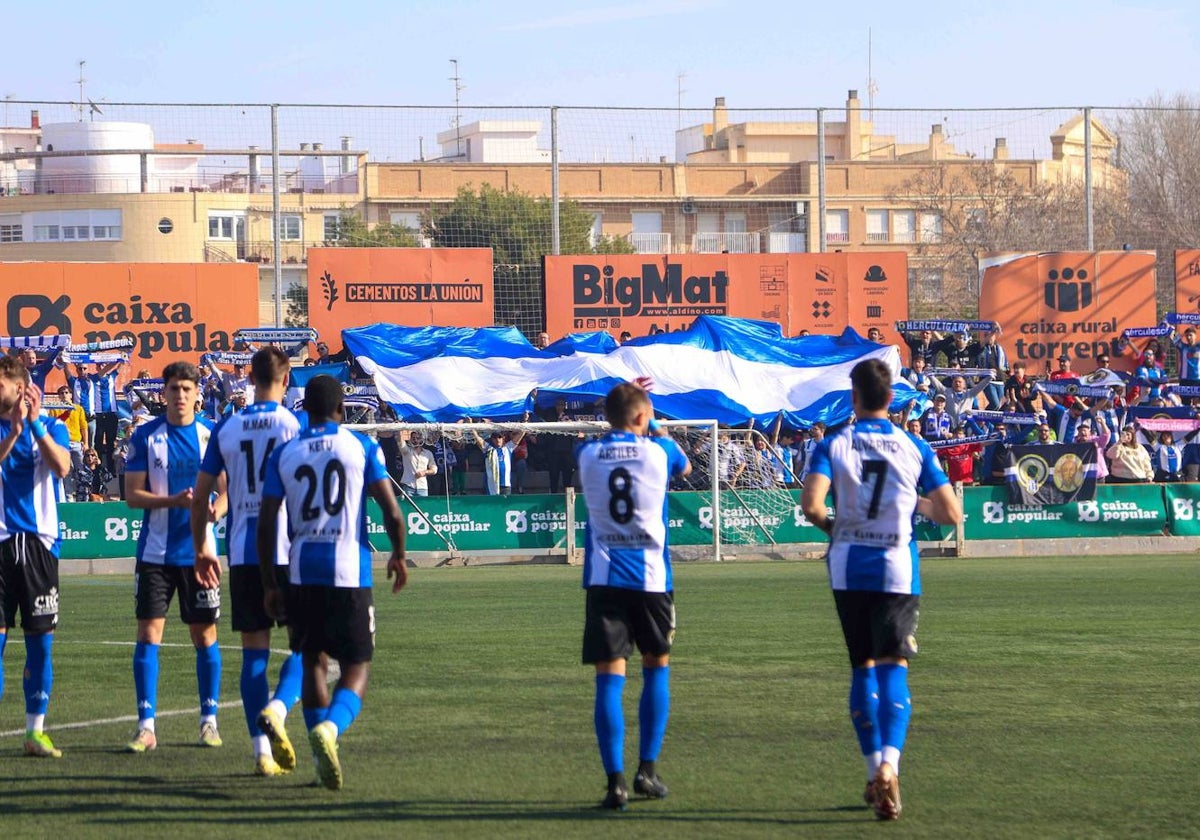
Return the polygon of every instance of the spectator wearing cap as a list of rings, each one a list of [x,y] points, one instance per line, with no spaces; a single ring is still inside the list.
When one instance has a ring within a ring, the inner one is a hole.
[[[410,432],[402,429],[399,433],[399,461],[402,471],[400,482],[402,488],[411,496],[429,496],[428,477],[437,474],[437,466],[432,452],[425,447],[423,435],[419,432]]]
[[[950,438],[952,429],[955,425],[952,417],[947,408],[947,400],[944,394],[938,393],[933,400],[933,405],[924,412],[921,418],[922,436],[928,441],[944,440]]]
[[[510,496],[512,484],[512,454],[518,444],[524,439],[525,431],[518,432],[507,441],[503,432],[499,430],[492,431],[486,441],[472,428],[474,439],[484,456],[484,474],[486,491],[488,495]]]

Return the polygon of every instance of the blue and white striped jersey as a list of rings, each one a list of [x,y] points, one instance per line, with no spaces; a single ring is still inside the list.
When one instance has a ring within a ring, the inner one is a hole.
[[[291,542],[289,580],[294,584],[317,585],[348,588],[372,586],[371,557],[367,517],[368,488],[377,481],[388,479],[384,457],[377,441],[333,423],[307,428],[291,441],[275,448],[268,461],[262,497],[285,500]]]
[[[26,423],[12,450],[0,464],[0,510],[4,511],[0,525],[0,542],[18,533],[37,535],[41,542],[57,557],[60,545],[60,533],[57,503],[60,481],[44,460],[32,434],[30,426]],[[64,424],[51,417],[43,416],[41,420],[53,440],[65,449],[69,449],[69,434]],[[11,433],[11,422],[6,418],[0,418],[0,440]]]
[[[831,585],[834,590],[853,590],[911,594],[921,594],[917,545],[913,535],[913,522],[918,498],[949,482],[929,444],[898,428],[886,419],[865,419],[853,424],[823,441],[814,453],[812,471],[830,478],[836,511],[828,558]]]
[[[511,441],[507,441],[499,446],[492,444],[490,440],[486,440],[481,446],[484,456],[484,471],[486,490],[489,495],[498,495],[502,489],[511,487],[512,453],[516,447]]]
[[[686,457],[672,439],[661,437],[642,437],[629,432],[615,431],[581,445],[577,450],[578,468],[588,512],[583,587],[606,586],[649,592],[671,592],[673,587],[668,541],[667,491],[671,477],[682,472],[688,463]]]
[[[201,455],[207,447],[212,431],[210,422],[198,415],[190,425],[172,426],[163,414],[136,430],[130,442],[126,472],[146,472],[147,490],[158,495],[173,495],[194,486],[201,462]],[[143,562],[176,566],[189,566],[194,564],[195,555],[190,528],[190,509],[172,507],[145,511],[137,545],[137,559]],[[216,542],[210,524],[207,539]]]
[[[248,406],[241,412],[222,419],[213,432],[199,470],[215,477],[223,471],[227,474],[228,510],[226,538],[230,566],[257,565],[256,532],[268,457],[276,447],[296,437],[301,427],[299,419],[290,411],[273,402],[260,402]],[[289,546],[287,535],[285,511],[281,507],[276,558],[277,565],[287,564]]]

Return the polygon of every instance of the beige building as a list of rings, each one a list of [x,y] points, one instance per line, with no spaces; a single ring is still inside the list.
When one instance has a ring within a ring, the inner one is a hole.
[[[27,128],[0,130],[0,260],[183,262],[242,260],[262,264],[260,296],[264,324],[275,317],[270,153],[255,148],[213,150],[196,141],[171,146],[154,144],[149,125],[81,123],[39,126],[35,117]],[[817,122],[730,122],[724,100],[717,99],[710,122],[676,131],[676,160],[653,163],[562,163],[559,169],[559,193],[594,215],[593,235],[626,238],[636,251],[647,253],[791,252],[820,250],[818,127]],[[444,150],[462,148],[437,160],[406,163],[369,162],[365,152],[308,144],[282,152],[279,241],[284,288],[306,282],[306,248],[335,241],[337,220],[344,211],[359,214],[370,226],[387,222],[417,230],[428,210],[451,203],[460,187],[490,186],[544,197],[553,193],[549,154],[536,150],[537,122],[486,120],[438,136]],[[1051,134],[1049,159],[1012,159],[1005,138],[995,138],[989,159],[956,150],[936,123],[921,143],[906,143],[891,135],[878,134],[852,90],[840,120],[825,119],[825,249],[910,250],[917,294],[938,295],[942,284],[934,269],[923,268],[919,245],[939,241],[944,223],[937,213],[894,198],[901,186],[936,167],[947,173],[995,165],[1022,186],[1082,181],[1085,161],[1083,116],[1069,120]],[[1105,127],[1092,120],[1093,183],[1117,186],[1121,173],[1109,163],[1117,140]],[[51,133],[60,140],[54,152],[41,146]],[[519,151],[502,163],[506,149]]]

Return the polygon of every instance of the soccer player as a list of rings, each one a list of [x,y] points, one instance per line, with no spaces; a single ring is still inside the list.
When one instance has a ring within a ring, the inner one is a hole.
[[[601,808],[624,811],[629,796],[624,773],[624,716],[622,701],[627,661],[636,642],[642,658],[643,687],[639,705],[639,763],[633,790],[649,798],[664,798],[669,791],[657,774],[656,763],[666,729],[669,707],[669,656],[675,629],[672,574],[667,541],[667,490],[672,477],[684,477],[692,470],[686,455],[666,436],[647,437],[654,410],[648,393],[640,384],[626,383],[616,386],[605,398],[605,412],[612,429],[606,435],[579,446],[578,469],[588,510],[583,586],[587,590],[582,662],[595,665],[594,724],[608,787]]]
[[[276,622],[265,611],[256,546],[257,523],[267,459],[275,447],[297,436],[301,424],[293,413],[280,405],[290,373],[290,362],[282,350],[271,346],[257,351],[250,362],[250,379],[256,401],[238,414],[223,419],[213,431],[197,476],[192,502],[191,525],[197,578],[202,586],[210,589],[219,587],[220,563],[207,538],[207,517],[210,494],[217,490],[219,476],[226,475],[228,500],[227,540],[233,629],[242,635],[241,697],[255,757],[255,773],[269,777],[292,771],[297,760],[284,726],[287,714],[300,698],[301,666],[299,654],[290,655],[283,663],[276,692],[272,698],[267,677],[271,631]],[[277,576],[286,581],[287,542],[285,528],[279,528],[282,544],[277,557]]]
[[[853,670],[849,698],[850,714],[866,764],[868,782],[865,797],[879,819],[891,820],[900,817],[899,764],[912,708],[907,679],[908,660],[916,653],[915,636],[920,589],[917,545],[913,532],[913,515],[918,512],[941,525],[961,521],[961,507],[931,448],[922,440],[891,425],[886,411],[893,398],[890,369],[878,359],[860,361],[851,372],[853,410],[857,421],[822,443],[814,453],[813,464],[800,501],[807,520],[831,535],[827,560],[834,598]],[[825,497],[832,487],[837,507],[836,520],[828,516]]]
[[[372,549],[368,536],[366,498],[368,494],[378,502],[392,549],[387,564],[387,576],[395,578],[392,593],[400,592],[407,580],[404,552],[404,532],[380,447],[374,440],[340,427],[344,414],[342,385],[330,375],[316,375],[306,384],[304,398],[310,424],[297,438],[276,448],[268,460],[257,529],[257,548],[267,614],[289,622],[291,649],[303,655],[302,708],[317,766],[318,781],[333,791],[342,787],[337,738],[349,728],[361,709],[374,647],[374,613],[372,593]],[[275,557],[278,543],[279,511],[285,502],[290,533],[289,580],[286,598],[276,578]],[[338,662],[341,673],[331,699],[326,680],[328,655]]]
[[[170,602],[178,591],[181,619],[187,624],[195,651],[200,707],[200,746],[218,747],[222,744],[216,723],[221,671],[216,625],[220,610],[220,587],[201,585],[196,577],[191,528],[191,509],[200,462],[213,429],[207,420],[196,415],[199,372],[191,362],[173,362],[163,369],[165,412],[137,429],[131,441],[125,472],[126,501],[131,508],[145,511],[136,549],[135,588],[137,635],[133,664],[139,726],[126,751],[142,754],[157,747],[155,723],[160,646]],[[210,524],[224,511],[224,493],[209,506],[205,522],[206,540],[214,541]]]
[[[16,357],[0,355],[0,487],[0,659],[4,652],[8,628],[13,627],[19,608],[26,650],[23,685],[26,703],[25,753],[30,756],[60,758],[62,754],[43,730],[53,681],[51,653],[59,609],[59,522],[57,510],[59,482],[71,469],[67,427],[52,418],[39,419],[42,391],[30,382],[28,371]],[[0,695],[3,691],[3,676],[0,668]]]

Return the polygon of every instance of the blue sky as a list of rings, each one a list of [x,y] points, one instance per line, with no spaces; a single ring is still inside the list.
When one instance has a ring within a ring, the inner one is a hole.
[[[66,0],[52,8],[30,3],[13,4],[5,11],[6,46],[0,61],[0,93],[16,100],[63,100],[77,97],[78,60],[85,59],[86,95],[97,101],[343,103],[446,105],[453,103],[450,57],[459,59],[463,105],[590,105],[675,106],[681,71],[684,107],[708,108],[722,94],[732,107],[839,106],[851,87],[866,95],[868,26],[873,34],[878,107],[998,107],[1040,105],[1125,105],[1162,93],[1195,92],[1200,83],[1200,27],[1193,3],[1060,0],[1052,2],[827,3],[715,0],[584,0],[575,3],[401,0],[389,2],[150,2],[97,3]]]

